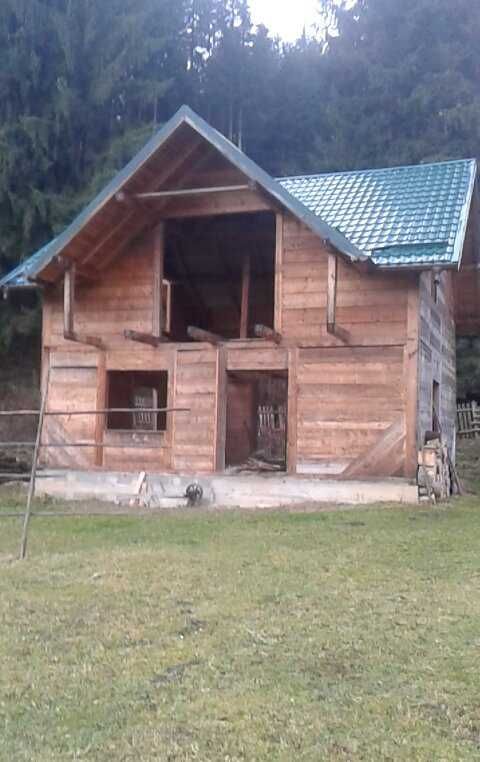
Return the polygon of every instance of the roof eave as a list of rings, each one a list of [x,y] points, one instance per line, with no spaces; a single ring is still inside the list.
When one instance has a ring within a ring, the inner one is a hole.
[[[475,158],[472,161],[472,172],[464,204],[463,204],[460,218],[460,222],[455,241],[452,263],[458,270],[460,269],[463,255],[465,241],[472,204],[476,186],[477,172],[477,162]]]

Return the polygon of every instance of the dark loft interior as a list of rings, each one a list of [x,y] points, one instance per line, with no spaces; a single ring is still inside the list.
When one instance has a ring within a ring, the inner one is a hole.
[[[166,232],[165,279],[171,283],[170,338],[175,341],[188,341],[187,326],[194,326],[228,339],[253,337],[254,324],[262,324],[273,328],[274,299],[275,217],[272,213],[255,213],[168,221]],[[248,303],[248,317],[243,337],[241,331],[242,299]]]

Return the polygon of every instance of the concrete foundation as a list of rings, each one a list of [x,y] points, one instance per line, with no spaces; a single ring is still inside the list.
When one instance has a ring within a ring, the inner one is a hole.
[[[148,474],[140,498],[144,506],[159,507],[182,507],[187,504],[186,489],[192,483],[198,483],[203,489],[203,504],[229,508],[270,508],[308,503],[365,504],[388,502],[418,504],[418,487],[405,479],[385,479],[362,481],[340,481],[282,474],[214,475],[200,475]],[[37,494],[71,500],[93,499],[119,503],[128,503],[138,496],[139,474],[101,471],[65,471],[43,471],[37,482]]]

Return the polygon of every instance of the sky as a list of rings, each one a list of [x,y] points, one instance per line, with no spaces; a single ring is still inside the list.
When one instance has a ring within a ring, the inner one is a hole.
[[[294,41],[301,35],[304,26],[308,29],[318,18],[318,10],[319,4],[318,0],[250,0],[250,4],[253,21],[257,24],[262,23],[266,25],[273,35],[279,35],[283,40]]]

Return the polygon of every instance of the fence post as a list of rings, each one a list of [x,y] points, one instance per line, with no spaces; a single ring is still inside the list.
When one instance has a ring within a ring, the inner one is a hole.
[[[20,560],[24,559],[26,555],[27,542],[28,538],[28,530],[31,514],[31,510],[35,489],[37,467],[42,435],[44,418],[48,395],[50,372],[49,366],[46,378],[42,399],[39,417],[35,447],[33,455],[29,488],[23,526],[22,536],[20,550]]]

